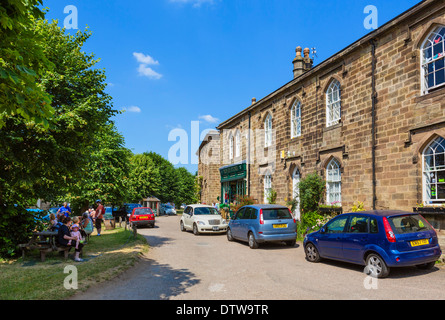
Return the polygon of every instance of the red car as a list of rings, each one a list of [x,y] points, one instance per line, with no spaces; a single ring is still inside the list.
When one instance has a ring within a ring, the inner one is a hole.
[[[143,207],[137,207],[139,208],[134,208],[132,212],[129,216],[129,221],[131,228],[133,225],[137,227],[142,226],[147,226],[154,227],[155,225],[155,216],[151,208]]]

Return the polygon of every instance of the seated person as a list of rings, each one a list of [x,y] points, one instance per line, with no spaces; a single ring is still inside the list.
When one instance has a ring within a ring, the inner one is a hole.
[[[71,219],[70,217],[66,217],[62,220],[63,224],[63,225],[59,228],[57,240],[58,244],[65,247],[72,247],[72,243],[70,243],[70,240],[77,240],[77,238],[71,236],[70,227],[71,223]],[[82,249],[83,245],[82,243],[79,243],[77,247],[76,249],[75,247],[75,256],[74,260],[78,262],[84,261],[79,256]]]

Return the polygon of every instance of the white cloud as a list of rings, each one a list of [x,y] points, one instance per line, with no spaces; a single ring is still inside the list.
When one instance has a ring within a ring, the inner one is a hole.
[[[195,7],[200,7],[202,4],[207,3],[211,4],[214,3],[214,0],[169,0],[170,2],[175,3],[192,4],[194,8]]]
[[[133,55],[136,59],[139,62],[143,64],[150,65],[159,65],[159,62],[155,60],[150,56],[149,55],[145,55],[142,53],[140,53],[134,52]]]
[[[156,72],[145,64],[140,64],[138,70],[139,74],[143,76],[149,77],[149,78],[157,80],[163,77],[162,76],[162,75]]]
[[[131,107],[126,107],[122,109],[128,112],[136,113],[140,113],[141,111],[141,109],[137,106],[129,106]]]
[[[138,71],[139,75],[148,77],[148,78],[157,80],[163,77],[161,74],[153,70],[153,69],[147,66],[152,65],[160,65],[158,64],[160,63],[150,56],[142,53],[134,52],[133,55],[140,64],[139,63]]]
[[[204,116],[199,116],[199,119],[201,119],[209,123],[216,123],[220,120],[219,119],[210,115],[202,115]]]

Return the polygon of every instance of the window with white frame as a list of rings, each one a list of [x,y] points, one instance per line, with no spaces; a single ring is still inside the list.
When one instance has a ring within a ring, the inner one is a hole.
[[[432,90],[445,84],[445,26],[439,26],[434,29],[424,42],[421,48],[422,78],[422,89],[424,94],[428,93]]]
[[[339,123],[341,119],[341,87],[339,81],[333,80],[329,86],[326,93],[326,111],[327,127],[329,127]]]
[[[229,138],[229,159],[232,160],[233,158],[234,144],[233,137],[232,133],[230,133]]]
[[[291,138],[295,138],[301,136],[301,102],[298,100],[296,100],[293,105],[291,109]]]
[[[235,136],[235,157],[240,157],[241,153],[241,134],[239,130],[237,130]]]
[[[268,199],[267,199],[269,195],[272,190],[272,177],[270,174],[266,174],[264,177],[264,203],[268,203]]]
[[[441,137],[438,137],[427,146],[423,152],[423,178],[424,200],[425,204],[440,204],[445,203],[445,139]]]
[[[272,115],[269,113],[266,118],[265,121],[264,125],[265,137],[265,147],[270,147],[272,144]]]
[[[336,205],[341,206],[341,167],[338,161],[334,157],[327,166],[326,173],[326,194],[327,204],[332,205]]]

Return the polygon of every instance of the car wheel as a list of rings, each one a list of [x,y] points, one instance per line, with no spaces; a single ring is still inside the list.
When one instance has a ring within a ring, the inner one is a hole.
[[[234,239],[230,228],[228,228],[227,231],[227,237],[228,241],[234,241]]]
[[[259,247],[258,243],[255,238],[253,233],[251,231],[248,236],[248,240],[249,246],[251,249],[257,249]]]
[[[435,265],[435,261],[432,262],[419,265],[415,266],[419,269],[424,270],[428,270],[432,269]]]
[[[197,226],[196,223],[193,225],[193,234],[195,235],[199,235],[199,231]]]
[[[180,230],[183,232],[187,231],[186,230],[184,226],[183,221],[180,221]]]
[[[366,262],[365,273],[369,275],[376,278],[383,278],[388,276],[390,271],[385,262],[379,255],[373,253],[367,256]]]
[[[321,259],[321,258],[317,249],[314,244],[310,243],[308,243],[305,248],[305,252],[307,260],[311,262],[316,263],[320,261]]]

